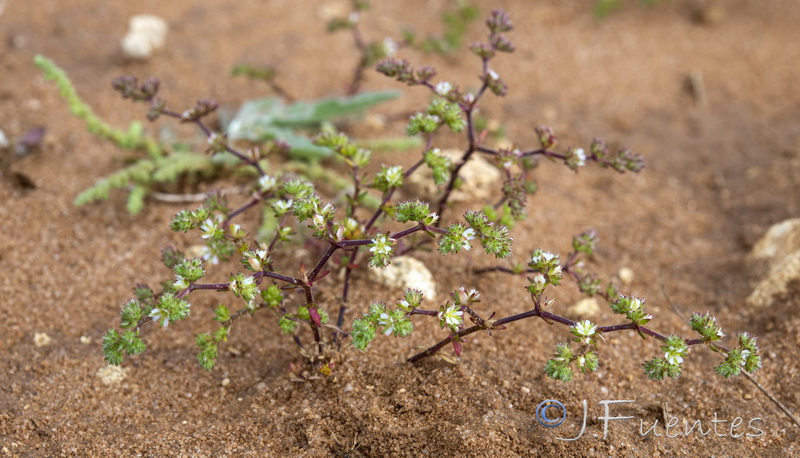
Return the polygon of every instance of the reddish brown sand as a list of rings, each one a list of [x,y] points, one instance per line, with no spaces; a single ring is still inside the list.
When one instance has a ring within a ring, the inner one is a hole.
[[[182,206],[151,202],[139,217],[128,216],[120,193],[103,203],[76,209],[71,203],[78,192],[121,166],[122,151],[90,135],[31,63],[37,52],[49,56],[67,70],[78,90],[99,115],[118,127],[144,118],[144,110],[119,99],[108,83],[119,74],[160,77],[164,96],[177,108],[209,95],[230,108],[268,92],[262,84],[228,76],[232,65],[239,62],[276,64],[286,90],[307,99],[342,92],[356,60],[348,34],[327,35],[317,15],[323,2],[185,1],[10,0],[0,18],[0,128],[12,138],[39,124],[49,129],[43,149],[10,164],[11,170],[29,177],[37,188],[22,190],[3,173],[0,190],[0,455],[39,456],[274,456],[279,455],[340,456],[598,456],[798,456],[798,429],[744,378],[726,381],[711,373],[720,355],[694,347],[679,381],[656,383],[643,377],[640,363],[661,353],[656,342],[628,333],[613,334],[601,348],[601,370],[568,384],[548,380],[541,371],[555,344],[569,338],[565,328],[534,320],[518,322],[492,336],[475,334],[459,359],[435,357],[413,366],[403,359],[444,336],[435,324],[420,319],[416,335],[406,339],[379,338],[366,354],[347,347],[332,379],[303,383],[290,382],[289,364],[303,362],[292,341],[279,335],[275,319],[267,312],[237,323],[214,371],[203,372],[194,361],[193,333],[212,330],[211,307],[234,298],[210,293],[193,295],[193,316],[163,332],[149,326],[144,332],[149,352],[126,362],[127,379],[106,387],[96,374],[104,365],[99,346],[102,333],[118,323],[118,311],[136,282],[158,283],[170,275],[159,261],[159,250],[169,244],[187,249],[196,239],[169,232],[168,221]],[[765,365],[756,378],[794,411],[799,399],[800,294],[789,294],[762,311],[749,310],[744,301],[762,272],[746,263],[750,247],[771,224],[798,215],[800,164],[800,3],[790,0],[673,1],[646,8],[631,0],[619,12],[599,21],[591,16],[592,1],[586,1],[478,2],[484,17],[493,7],[507,8],[517,28],[511,35],[518,51],[491,64],[510,86],[508,98],[486,98],[481,114],[504,124],[509,138],[523,147],[534,146],[534,125],[552,124],[563,143],[585,145],[596,135],[646,154],[648,166],[639,176],[589,167],[576,174],[556,164],[545,164],[536,172],[542,189],[530,200],[530,218],[514,229],[516,260],[537,246],[567,254],[571,235],[594,226],[602,244],[590,267],[607,280],[625,266],[636,273],[626,292],[646,297],[657,330],[691,336],[691,330],[667,302],[664,290],[683,313],[711,311],[730,335],[745,329],[759,336]],[[455,257],[420,256],[434,271],[442,292],[462,285],[482,291],[481,313],[514,314],[530,308],[523,277],[472,274],[469,267],[494,265],[491,258],[475,251]],[[381,2],[364,19],[364,35],[379,38],[411,25],[423,35],[442,29],[438,17],[449,2]],[[124,62],[117,48],[131,15],[139,13],[159,14],[171,24],[166,49],[145,63]],[[414,64],[436,65],[442,78],[472,86],[476,84],[476,59],[463,49],[447,58],[402,51]],[[352,317],[374,299],[393,301],[401,291],[385,291],[360,274],[355,279]],[[537,405],[548,398],[564,401],[570,416],[560,428],[544,429],[534,419]],[[716,417],[716,432],[666,438],[662,424],[664,407],[680,422],[671,434],[683,431],[684,421],[701,420],[705,431]],[[381,108],[386,115],[417,109],[426,101],[424,91],[404,88],[408,97]],[[601,400],[634,400],[632,404],[610,406],[611,415],[634,416],[633,420],[611,421],[604,440]],[[561,313],[580,297],[570,284],[555,291],[554,311]],[[377,132],[357,126],[351,131],[361,136],[401,135],[402,121]],[[398,84],[369,71],[366,89],[400,88]],[[687,77],[702,75],[705,105],[687,90]],[[589,421],[579,441],[559,441],[580,432],[583,399],[587,401]],[[234,263],[210,270],[210,278],[223,282]],[[191,128],[163,122],[180,136],[197,138]],[[607,308],[595,320],[606,325],[620,321]],[[660,437],[640,435],[640,419],[645,431],[657,420]],[[484,38],[484,27],[475,22],[468,40]],[[322,298],[334,310],[336,297],[324,286]],[[34,334],[46,333],[53,341],[36,347]],[[459,140],[443,138],[441,146],[460,146]],[[449,209],[449,219],[469,207]],[[412,162],[408,155],[383,160]]]

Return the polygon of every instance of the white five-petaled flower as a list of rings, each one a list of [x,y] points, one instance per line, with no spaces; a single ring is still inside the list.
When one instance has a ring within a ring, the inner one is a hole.
[[[371,240],[373,245],[370,249],[370,252],[372,252],[376,255],[391,255],[393,250],[390,244],[392,239],[390,239],[384,234],[380,234],[375,238]]]
[[[577,360],[579,367],[583,368],[586,364],[586,358],[583,356],[579,356]]]
[[[201,249],[201,258],[213,265],[217,265],[220,260],[218,254],[208,246],[203,246]]]
[[[383,45],[383,51],[387,57],[391,57],[398,51],[398,46],[396,42],[390,37],[385,37],[382,43]]]
[[[280,214],[284,214],[292,208],[293,202],[292,198],[287,200],[279,200],[273,203],[273,208],[275,212]]]
[[[574,151],[574,155],[576,159],[575,165],[579,167],[584,166],[585,166],[586,156],[585,152],[583,148],[576,148]]]
[[[681,349],[676,348],[671,346],[665,353],[665,357],[668,362],[673,365],[678,365],[682,363],[683,359]]]
[[[463,313],[458,306],[454,305],[449,305],[446,309],[442,310],[437,314],[441,322],[452,329],[456,329],[462,322],[462,317]]]
[[[261,190],[265,192],[269,191],[275,187],[276,183],[275,178],[268,175],[262,175],[259,179],[258,183]]]
[[[629,308],[631,311],[635,311],[640,309],[642,305],[642,301],[640,299],[636,298],[631,298],[629,304]]]
[[[436,94],[443,97],[449,94],[453,87],[451,83],[446,81],[442,81],[435,86],[435,90]]]
[[[589,337],[593,336],[596,332],[597,326],[593,324],[588,320],[583,320],[585,321],[577,322],[573,327],[576,334],[583,337]]]
[[[204,221],[201,225],[200,228],[203,233],[200,238],[207,239],[214,237],[216,233],[220,230],[219,226],[216,220],[209,218]]]
[[[315,214],[312,218],[313,225],[317,227],[319,229],[323,229],[325,228],[326,220],[324,216],[320,214]]]
[[[169,314],[167,310],[160,308],[155,308],[150,312],[149,316],[153,318],[153,321],[157,322],[161,322],[162,327],[167,327],[169,323]]]
[[[394,330],[395,323],[393,318],[385,312],[381,314],[378,323],[382,325],[386,326],[386,329],[383,334],[387,336],[391,335]]]
[[[740,351],[741,357],[741,358],[739,362],[741,364],[740,365],[744,366],[746,363],[747,358],[749,357],[751,353],[749,350],[744,349]]]
[[[176,275],[176,281],[173,283],[173,287],[179,290],[184,290],[188,288],[189,288],[190,284],[184,277],[180,275]]]
[[[470,250],[472,245],[468,242],[475,238],[475,232],[473,228],[467,228],[462,234],[463,239],[462,243],[462,247],[466,250]]]
[[[401,185],[404,177],[403,170],[401,166],[393,166],[386,169],[385,175],[387,183],[392,187],[396,187]]]

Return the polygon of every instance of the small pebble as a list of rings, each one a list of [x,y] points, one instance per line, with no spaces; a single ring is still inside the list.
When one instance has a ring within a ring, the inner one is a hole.
[[[227,387],[229,384],[230,386],[230,379],[227,377],[221,381],[221,386],[223,387]]]
[[[92,338],[88,336],[81,336],[80,339],[80,343],[86,345],[91,344],[92,340]]]
[[[633,270],[627,267],[621,267],[618,273],[618,276],[621,282],[626,285],[631,284],[634,278],[634,274]]]
[[[149,58],[155,50],[163,48],[165,42],[168,26],[166,22],[158,16],[150,15],[136,15],[131,18],[129,22],[129,31],[123,39],[121,44],[122,50],[125,56],[132,59],[145,60]]]
[[[36,347],[41,347],[49,345],[52,341],[52,338],[47,334],[42,332],[40,333],[35,333],[34,336],[34,343]]]
[[[117,384],[126,378],[126,374],[127,370],[119,366],[108,365],[101,368],[97,371],[96,375],[101,378],[103,384],[107,386]]]

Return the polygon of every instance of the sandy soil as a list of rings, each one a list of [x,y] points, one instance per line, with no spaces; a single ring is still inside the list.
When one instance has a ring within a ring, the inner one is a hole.
[[[194,240],[168,232],[168,220],[182,206],[153,203],[137,218],[126,215],[123,196],[82,208],[71,206],[76,193],[119,167],[123,153],[87,133],[32,64],[34,54],[45,54],[67,69],[80,92],[97,113],[118,127],[145,116],[142,110],[119,99],[108,83],[117,74],[160,77],[164,95],[178,106],[211,96],[230,109],[267,91],[262,84],[228,76],[231,66],[240,62],[276,64],[286,89],[306,99],[343,92],[356,59],[348,35],[327,35],[318,14],[324,2],[229,0],[205,2],[10,0],[0,18],[0,128],[12,138],[39,124],[49,129],[43,150],[10,163],[11,171],[30,177],[36,189],[20,189],[6,169],[0,180],[0,440],[0,455],[39,456],[277,456],[516,456],[520,455],[797,456],[799,430],[744,378],[726,381],[710,373],[719,356],[699,348],[688,357],[683,378],[661,384],[644,379],[639,364],[660,352],[655,342],[620,332],[601,348],[602,368],[597,374],[569,383],[553,382],[541,372],[556,343],[567,339],[566,329],[532,320],[515,323],[506,331],[474,337],[457,361],[435,357],[413,366],[403,359],[444,336],[428,322],[410,340],[379,339],[366,354],[347,348],[333,378],[309,383],[290,383],[289,364],[303,361],[290,339],[280,337],[275,320],[266,312],[237,324],[215,370],[205,373],[194,361],[193,333],[211,330],[210,312],[220,295],[193,295],[193,317],[165,331],[147,328],[148,352],[125,363],[126,379],[106,386],[96,374],[104,365],[99,347],[101,335],[118,321],[118,311],[136,282],[156,284],[168,275],[157,255],[166,244],[187,248]],[[800,212],[800,65],[800,3],[790,0],[765,2],[678,0],[643,9],[633,0],[603,21],[591,17],[592,0],[577,2],[477,2],[484,17],[494,6],[507,9],[518,29],[512,34],[518,52],[497,59],[495,69],[510,85],[509,97],[486,101],[482,114],[505,124],[509,138],[521,145],[533,145],[535,124],[552,124],[564,143],[586,144],[596,135],[645,153],[649,167],[639,175],[620,175],[590,167],[578,174],[549,163],[538,171],[541,189],[530,201],[531,217],[514,230],[516,260],[537,246],[566,254],[572,235],[592,226],[600,232],[601,247],[591,267],[605,279],[627,266],[636,273],[627,291],[647,298],[657,330],[690,336],[691,330],[667,302],[665,291],[683,313],[713,311],[729,335],[744,329],[760,336],[765,366],[756,378],[794,411],[798,405],[800,294],[790,293],[765,310],[749,310],[743,301],[762,272],[747,263],[749,248],[768,227]],[[465,284],[483,292],[482,311],[505,315],[529,309],[524,279],[471,273],[471,267],[494,265],[490,258],[472,251],[467,257],[421,256],[435,270],[442,292]],[[423,34],[440,30],[439,14],[449,3],[439,1],[380,2],[364,20],[365,35],[382,38],[410,25]],[[165,50],[146,63],[125,62],[117,49],[131,15],[144,12],[161,15],[171,26]],[[447,58],[402,51],[414,63],[435,65],[443,78],[474,85],[477,61],[463,49]],[[716,433],[671,437],[638,434],[663,417],[663,405],[679,422],[701,420],[706,430],[716,418]],[[536,405],[549,398],[563,401],[570,415],[559,428],[545,429],[535,421]],[[405,90],[408,96],[381,109],[387,115],[417,108],[425,101],[422,91]],[[354,308],[364,310],[378,288],[363,276],[356,278]],[[629,404],[611,406],[611,414],[635,418],[611,423],[603,436],[602,400],[634,400]],[[689,75],[702,76],[706,103],[698,103],[685,86]],[[571,287],[561,287],[554,308],[561,312],[580,297]],[[366,88],[399,88],[398,84],[370,72]],[[579,434],[584,399],[589,417],[583,437],[571,442],[556,439]],[[618,321],[606,309],[595,320],[605,324]],[[482,39],[484,28],[475,23],[468,39]],[[36,333],[49,335],[49,345],[36,346]],[[398,121],[377,136],[402,132]],[[393,300],[400,291],[380,291],[381,300]],[[233,264],[210,272],[224,279]],[[190,128],[174,127],[179,135],[196,136]]]

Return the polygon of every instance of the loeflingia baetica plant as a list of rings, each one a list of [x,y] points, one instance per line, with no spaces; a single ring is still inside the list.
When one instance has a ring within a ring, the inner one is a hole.
[[[714,370],[724,378],[759,369],[761,360],[754,336],[738,333],[736,348],[727,348],[718,343],[724,335],[716,319],[708,314],[692,314],[689,325],[700,336],[690,339],[653,331],[644,299],[623,294],[586,271],[582,258],[594,252],[598,238],[592,229],[573,238],[573,250],[565,257],[537,248],[517,267],[492,267],[479,270],[528,276],[520,313],[502,317],[483,314],[476,305],[484,299],[478,291],[464,287],[455,290],[445,303],[434,303],[413,285],[392,302],[350,303],[354,269],[381,269],[391,264],[394,257],[433,243],[442,257],[481,247],[488,256],[501,259],[512,256],[511,226],[526,217],[526,201],[536,187],[531,176],[539,162],[559,163],[577,172],[589,163],[621,173],[642,171],[643,157],[626,149],[612,152],[603,141],[595,139],[587,149],[576,147],[561,148],[551,127],[536,127],[536,147],[495,149],[482,144],[483,136],[476,127],[476,112],[484,97],[507,95],[507,83],[490,67],[494,59],[515,49],[507,35],[513,25],[505,11],[493,11],[487,20],[488,40],[469,46],[480,62],[480,77],[477,89],[463,89],[456,83],[436,80],[437,71],[430,66],[414,67],[407,61],[389,57],[376,64],[377,72],[430,93],[430,104],[408,120],[407,133],[424,139],[418,160],[408,167],[384,164],[368,169],[372,155],[340,132],[326,131],[315,138],[316,144],[331,149],[353,183],[342,199],[327,201],[310,180],[277,171],[268,175],[264,159],[280,147],[239,150],[224,134],[214,131],[206,120],[218,105],[207,99],[184,111],[172,111],[160,96],[158,80],[149,79],[140,84],[135,77],[118,77],[112,84],[125,98],[149,104],[147,119],[167,117],[195,125],[207,136],[209,154],[229,153],[257,173],[248,201],[232,209],[223,197],[213,198],[197,209],[180,211],[171,221],[171,230],[197,235],[203,243],[201,256],[189,259],[173,248],[163,251],[163,260],[175,275],[157,291],[142,285],[135,287],[135,296],[122,306],[120,330],[110,329],[103,338],[103,352],[108,363],[118,365],[127,357],[146,351],[141,333],[145,326],[166,327],[187,317],[192,310],[189,298],[205,291],[230,292],[234,305],[218,305],[213,313],[217,330],[196,335],[199,365],[210,370],[216,363],[219,345],[227,340],[237,320],[262,312],[273,314],[281,331],[294,339],[302,353],[323,376],[332,372],[330,355],[345,345],[364,351],[377,336],[400,338],[413,335],[415,320],[437,320],[443,336],[439,342],[407,360],[412,363],[429,357],[448,345],[459,355],[470,333],[503,331],[516,321],[532,318],[565,325],[572,341],[557,344],[553,357],[543,366],[547,377],[569,382],[577,369],[585,374],[598,369],[605,335],[624,330],[661,341],[663,353],[642,365],[649,379],[677,378],[691,347],[703,345],[725,357]],[[478,155],[489,159],[504,176],[499,202],[481,203],[461,216],[451,215],[450,201],[455,189],[471,186],[460,175],[464,166]],[[570,281],[584,294],[604,296],[613,312],[624,317],[623,323],[601,326],[588,320],[576,322],[547,310],[553,302],[545,293]],[[438,190],[433,200],[397,200],[410,176],[427,167]],[[241,214],[258,209],[275,222],[271,234],[259,241],[236,221]],[[467,146],[455,161],[440,153],[439,133],[445,129],[466,136]],[[242,267],[221,282],[206,282],[206,265],[237,259]],[[318,257],[302,263],[282,254],[298,243],[318,247]],[[337,300],[321,299],[320,284],[340,291]],[[363,205],[370,194],[380,199],[377,209]],[[347,308],[354,307],[356,317],[347,325]]]

